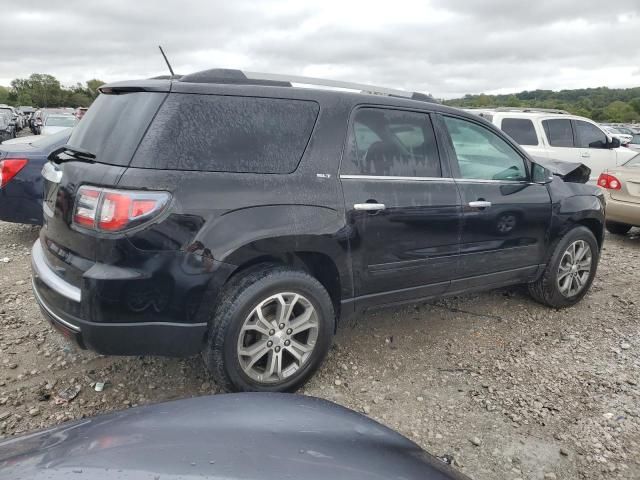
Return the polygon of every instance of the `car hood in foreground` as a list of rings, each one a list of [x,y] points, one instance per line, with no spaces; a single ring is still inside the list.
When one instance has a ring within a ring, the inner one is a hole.
[[[591,169],[582,163],[567,162],[543,157],[534,157],[534,161],[540,165],[550,170],[553,174],[562,178],[565,182],[578,183],[586,183],[590,180]]]
[[[200,397],[136,408],[65,424],[49,429],[0,442],[0,477],[16,480],[97,479],[184,479],[199,478],[222,479],[323,479],[466,479],[403,436],[355,412],[323,400],[298,395],[245,393]]]

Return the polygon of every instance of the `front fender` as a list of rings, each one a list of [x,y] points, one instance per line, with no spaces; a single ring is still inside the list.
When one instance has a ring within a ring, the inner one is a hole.
[[[604,197],[597,186],[565,182],[557,178],[548,185],[553,205],[553,213],[550,238],[555,239],[574,224],[586,225],[594,234],[601,246],[604,239],[605,211],[605,204]]]

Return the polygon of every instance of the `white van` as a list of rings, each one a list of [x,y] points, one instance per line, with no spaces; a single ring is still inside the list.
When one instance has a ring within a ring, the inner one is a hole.
[[[533,156],[541,157],[571,162],[581,162],[591,169],[590,181],[595,182],[602,172],[622,164],[637,154],[637,152],[620,146],[620,142],[604,131],[598,124],[587,118],[572,115],[562,110],[505,107],[492,109],[466,109],[466,111],[479,115],[504,131]]]

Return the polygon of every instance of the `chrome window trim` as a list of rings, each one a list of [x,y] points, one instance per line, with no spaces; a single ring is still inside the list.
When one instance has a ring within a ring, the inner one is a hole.
[[[386,181],[433,182],[455,183],[476,183],[499,184],[531,184],[532,182],[525,180],[504,180],[482,179],[453,178],[451,177],[417,177],[395,176],[381,176],[369,175],[347,174],[340,174],[340,180],[363,180]]]
[[[341,174],[339,179],[348,180],[363,180],[386,181],[406,181],[429,182],[443,182],[450,183],[454,182],[454,179],[449,177],[417,177],[395,176],[381,176],[369,175],[347,174]]]
[[[511,184],[530,184],[529,180],[505,180],[483,179],[476,179],[460,178],[456,178],[455,181],[459,183],[488,183]]]

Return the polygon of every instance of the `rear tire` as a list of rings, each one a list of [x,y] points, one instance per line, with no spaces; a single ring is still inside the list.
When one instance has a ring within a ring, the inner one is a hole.
[[[587,227],[579,226],[570,230],[555,243],[545,269],[539,279],[529,284],[529,291],[532,297],[538,302],[553,308],[565,308],[573,305],[580,301],[587,293],[592,283],[596,273],[599,256],[599,246],[593,233]]]
[[[606,228],[610,233],[618,235],[624,235],[628,233],[632,226],[627,224],[616,222],[610,221],[606,221]]]
[[[229,282],[220,294],[212,319],[208,341],[203,352],[203,358],[216,383],[227,391],[284,392],[294,391],[304,384],[321,365],[331,346],[335,322],[334,308],[328,293],[319,281],[307,273],[287,267],[269,264],[258,266],[240,274]]]

